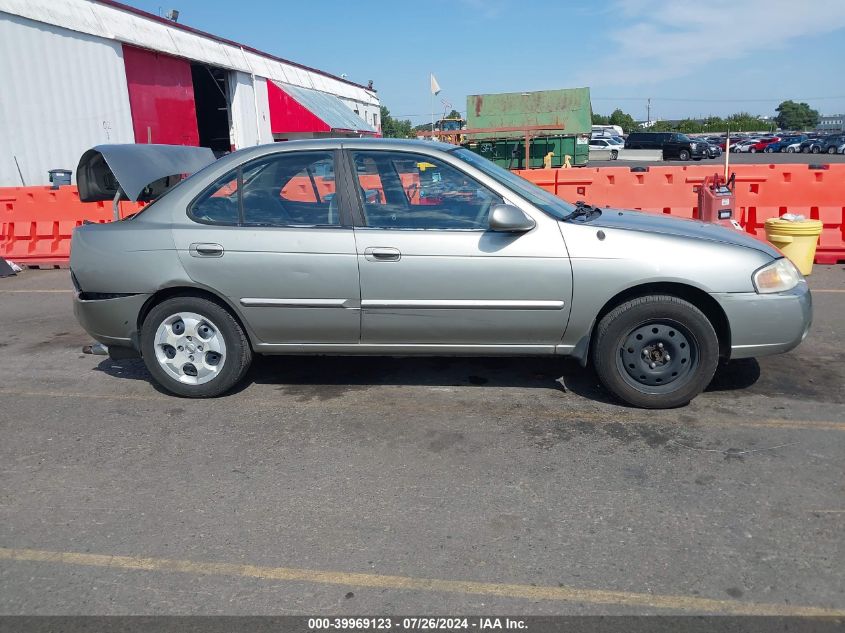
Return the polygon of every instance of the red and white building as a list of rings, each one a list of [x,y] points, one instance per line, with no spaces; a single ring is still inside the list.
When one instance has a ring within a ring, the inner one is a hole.
[[[47,185],[49,169],[61,168],[74,169],[84,150],[103,143],[158,143],[208,146],[218,152],[276,141],[325,136],[378,135],[380,128],[379,98],[372,88],[250,48],[111,0],[0,0],[0,134],[0,186]]]

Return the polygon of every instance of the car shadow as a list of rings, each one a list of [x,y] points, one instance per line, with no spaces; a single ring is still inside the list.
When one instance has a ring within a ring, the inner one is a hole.
[[[292,394],[322,399],[347,391],[375,386],[419,386],[492,388],[507,387],[569,391],[590,400],[620,406],[626,406],[606,391],[591,367],[583,368],[576,359],[556,357],[388,357],[346,356],[257,356],[244,380],[226,395],[237,394],[253,384],[274,385]],[[748,388],[760,378],[760,366],[754,358],[720,365],[707,391],[722,391]],[[160,393],[169,393],[154,383],[140,358],[116,361],[105,358],[94,369],[116,378],[148,381]]]

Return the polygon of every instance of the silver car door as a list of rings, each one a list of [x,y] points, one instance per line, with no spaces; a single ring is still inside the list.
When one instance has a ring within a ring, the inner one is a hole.
[[[349,150],[350,164],[358,181],[363,224],[354,229],[361,282],[362,316],[361,342],[365,345],[402,347],[405,351],[445,351],[490,353],[553,352],[566,326],[571,294],[571,269],[563,239],[555,220],[535,211],[536,228],[524,234],[487,231],[489,208],[503,198],[461,170],[458,165],[427,155],[385,150]]]
[[[258,158],[223,176],[195,199],[187,211],[185,222],[174,226],[174,240],[184,267],[195,282],[221,294],[240,311],[260,344],[358,344],[360,330],[359,285],[353,230],[347,217],[342,217],[334,170],[335,151],[286,151]]]

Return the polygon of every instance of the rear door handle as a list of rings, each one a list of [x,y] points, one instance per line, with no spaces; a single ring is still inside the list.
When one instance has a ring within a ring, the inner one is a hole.
[[[379,262],[386,261],[399,261],[401,258],[401,253],[398,249],[390,247],[367,247],[364,252],[365,258],[369,261]]]
[[[224,253],[224,249],[222,245],[214,243],[192,243],[189,248],[190,255],[194,257],[222,257]]]

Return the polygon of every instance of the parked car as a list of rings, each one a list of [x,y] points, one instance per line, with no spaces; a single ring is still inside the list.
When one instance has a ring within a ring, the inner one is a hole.
[[[830,135],[832,136],[825,137],[820,145],[820,152],[823,153],[833,154],[837,153],[839,145],[845,142],[845,135]]]
[[[618,157],[619,150],[622,146],[616,143],[610,141],[610,139],[598,138],[594,138],[589,141],[589,148],[599,150],[610,150],[610,159],[615,161]]]
[[[815,138],[809,138],[805,141],[800,144],[799,148],[802,153],[813,153],[815,154],[820,153],[823,142],[823,138],[817,137]]]
[[[770,143],[765,147],[764,151],[768,153],[781,152],[789,152],[790,145],[792,148],[791,152],[795,152],[802,142],[809,138],[805,135],[793,135],[791,136],[784,136],[778,141]]]
[[[731,145],[730,150],[731,152],[740,153],[747,153],[751,152],[752,148],[758,141],[758,139],[754,138],[752,139],[747,139],[739,142],[734,145]]]
[[[692,140],[684,134],[668,132],[632,132],[625,141],[625,149],[657,149],[662,150],[664,160],[675,159],[685,161],[691,159],[700,160],[708,155],[707,146],[703,141]]]
[[[780,137],[775,136],[771,137],[765,137],[760,139],[749,148],[749,152],[751,153],[764,152],[768,146],[779,141],[780,141]]]
[[[464,148],[431,142],[346,138],[299,141],[243,149],[220,158],[195,161],[206,166],[124,221],[84,224],[73,231],[70,265],[76,315],[85,330],[116,358],[141,355],[153,379],[169,392],[187,397],[216,397],[241,382],[255,354],[484,355],[562,355],[592,363],[605,388],[625,402],[650,409],[685,405],[709,384],[720,358],[745,358],[789,351],[805,337],[811,320],[811,298],[806,282],[793,264],[771,245],[743,232],[697,221],[568,202]],[[83,201],[108,200],[121,188],[128,199],[144,198],[145,180],[163,182],[167,172],[192,173],[198,166],[184,158],[204,148],[148,145],[105,145],[85,153],[76,174]],[[361,189],[378,190],[379,196],[363,197]]]
[[[707,141],[707,147],[708,157],[712,159],[712,158],[716,158],[722,155],[723,151],[718,144],[711,142]]]

